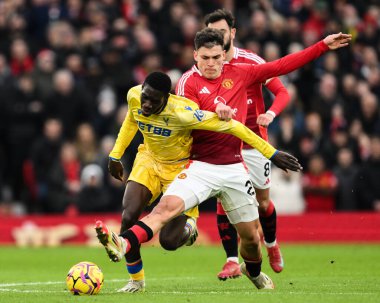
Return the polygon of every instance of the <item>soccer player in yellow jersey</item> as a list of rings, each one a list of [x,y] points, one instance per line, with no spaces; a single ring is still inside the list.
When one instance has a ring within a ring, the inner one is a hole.
[[[192,142],[191,131],[195,129],[209,130],[231,134],[238,137],[254,147],[282,169],[299,170],[300,166],[293,156],[278,151],[239,122],[232,120],[226,122],[219,119],[217,114],[223,115],[217,106],[216,113],[199,110],[198,105],[186,98],[170,94],[171,82],[168,76],[160,72],[152,72],[145,80],[143,85],[134,87],[129,90],[127,97],[129,107],[127,115],[119,132],[118,137],[109,158],[109,168],[111,175],[123,182],[123,167],[120,160],[138,130],[143,134],[144,142],[139,147],[133,167],[128,179],[123,200],[123,208],[121,229],[120,233],[128,233],[127,229],[135,224],[145,207],[154,201],[169,185],[173,180],[188,164]],[[164,248],[174,250],[193,238],[195,231],[195,220],[198,216],[198,209],[194,208],[177,217],[167,224],[167,228],[161,232],[160,241]],[[127,262],[127,268],[130,274],[130,281],[119,291],[128,292],[144,291],[145,286],[145,277],[139,249],[130,251],[125,255]]]

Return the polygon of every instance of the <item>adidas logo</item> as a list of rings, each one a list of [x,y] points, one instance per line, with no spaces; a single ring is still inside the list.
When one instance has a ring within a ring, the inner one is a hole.
[[[205,86],[198,92],[201,94],[210,94],[210,91],[208,90],[206,86]]]

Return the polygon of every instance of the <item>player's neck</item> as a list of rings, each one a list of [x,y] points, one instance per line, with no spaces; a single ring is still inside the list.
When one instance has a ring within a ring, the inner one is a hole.
[[[232,43],[231,46],[229,50],[228,51],[227,53],[226,51],[226,61],[230,62],[233,59],[234,55],[234,47]]]

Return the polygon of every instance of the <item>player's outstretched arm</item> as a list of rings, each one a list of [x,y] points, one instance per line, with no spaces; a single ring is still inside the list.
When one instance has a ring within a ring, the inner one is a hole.
[[[337,33],[339,34],[333,34],[328,36],[322,40],[307,48],[298,52],[294,53],[273,61],[262,64],[254,65],[247,69],[250,69],[249,75],[251,76],[246,79],[251,83],[259,83],[271,78],[287,74],[295,70],[316,59],[329,50],[334,50],[348,46],[352,36],[349,34]]]
[[[303,168],[299,163],[297,158],[285,152],[279,151],[277,151],[270,159],[276,166],[287,172],[287,170],[295,171],[299,171],[303,169]]]

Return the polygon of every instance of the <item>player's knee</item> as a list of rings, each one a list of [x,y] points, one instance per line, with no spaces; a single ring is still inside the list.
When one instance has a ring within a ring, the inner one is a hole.
[[[259,201],[258,199],[259,204],[258,211],[259,209],[259,214],[261,215],[266,213],[270,203],[270,200],[268,199],[262,199]]]
[[[179,247],[178,240],[176,237],[171,237],[166,234],[162,233],[160,233],[159,238],[160,245],[166,250],[170,251],[174,251]]]
[[[157,205],[152,211],[152,213],[161,217],[166,222],[178,215],[183,211],[183,206],[180,199],[178,197],[172,196],[164,196]]]

